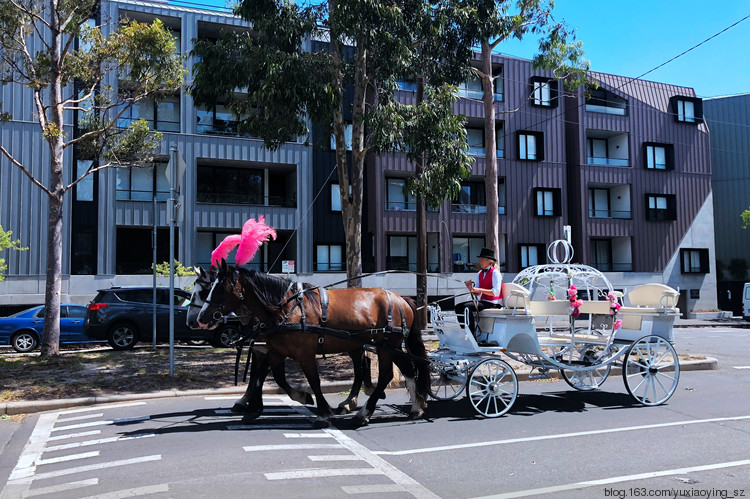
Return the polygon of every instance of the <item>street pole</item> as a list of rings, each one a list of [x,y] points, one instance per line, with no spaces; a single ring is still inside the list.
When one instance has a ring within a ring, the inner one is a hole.
[[[176,190],[177,146],[171,146],[170,177],[170,197],[168,205],[169,231],[169,266],[170,270],[169,281],[170,292],[169,293],[169,356],[170,360],[169,373],[170,378],[174,376],[174,275],[174,242],[175,218]]]

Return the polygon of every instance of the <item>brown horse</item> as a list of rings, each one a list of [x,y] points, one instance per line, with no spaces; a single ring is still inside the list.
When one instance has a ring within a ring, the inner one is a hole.
[[[315,354],[328,354],[352,351],[366,344],[374,346],[378,355],[379,375],[376,389],[354,418],[358,424],[366,424],[373,413],[378,399],[385,397],[384,390],[393,377],[392,364],[396,364],[406,379],[406,385],[412,400],[411,417],[422,417],[429,388],[429,363],[421,335],[422,328],[414,301],[381,289],[336,289],[327,291],[328,303],[325,314],[321,302],[321,291],[317,288],[307,285],[303,291],[297,291],[293,281],[253,271],[230,267],[222,262],[219,272],[197,320],[202,327],[214,328],[225,315],[237,310],[247,309],[264,325],[270,363],[278,356],[293,358],[299,363],[315,396],[318,410],[318,424],[326,427],[333,412],[322,394]],[[405,341],[407,353],[401,348]]]

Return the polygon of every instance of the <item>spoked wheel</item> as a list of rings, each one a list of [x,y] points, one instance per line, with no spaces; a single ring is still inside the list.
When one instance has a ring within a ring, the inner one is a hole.
[[[431,376],[430,395],[437,400],[451,400],[457,397],[462,391],[467,382],[466,373],[466,369],[454,364],[442,364],[434,362],[430,365]]]
[[[563,378],[571,387],[581,391],[587,391],[597,389],[602,385],[609,375],[611,370],[611,364],[600,366],[596,366],[596,346],[586,345],[582,345],[573,349],[572,356],[574,361],[579,361],[584,365],[590,365],[590,368],[585,370],[579,370],[559,369]]]
[[[467,387],[467,399],[476,412],[486,417],[492,418],[501,416],[510,410],[516,399],[518,391],[518,383],[516,375],[510,365],[500,359],[488,359],[477,365],[471,373]]]
[[[652,335],[643,337],[631,345],[626,354],[623,363],[623,379],[628,392],[639,402],[650,406],[659,405],[667,401],[672,395],[676,389],[679,377],[679,363],[677,353],[671,344],[662,337]]]

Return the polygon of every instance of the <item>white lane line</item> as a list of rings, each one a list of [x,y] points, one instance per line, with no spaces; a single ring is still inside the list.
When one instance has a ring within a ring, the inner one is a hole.
[[[63,415],[87,412],[96,410],[97,411],[105,409],[117,408],[139,406],[148,404],[145,402],[127,402],[123,403],[117,403],[91,406],[86,408],[75,409],[58,412]]]
[[[59,485],[38,488],[27,491],[23,497],[32,497],[42,495],[55,493],[82,488],[88,486],[97,485],[99,481],[97,477],[92,479],[90,479],[73,482],[64,483]]]
[[[320,438],[327,439],[334,438],[330,435],[325,433],[285,433],[282,435],[286,438],[311,438],[315,439]]]
[[[151,416],[143,416],[139,417],[127,418],[115,420],[102,420],[75,424],[56,427],[51,431],[55,431],[53,432],[68,430],[91,427],[96,426],[118,424],[141,421],[149,420]]]
[[[272,424],[238,425],[229,425],[225,428],[229,430],[253,430],[276,429],[312,429],[312,423],[288,424],[281,420],[276,423]]]
[[[363,460],[363,458],[355,455],[348,454],[346,455],[309,455],[308,459],[314,462],[337,461],[356,461]]]
[[[389,478],[395,483],[403,486],[405,490],[414,496],[420,499],[439,499],[439,496],[435,494],[418,482],[366,448],[349,437],[339,430],[333,429],[324,429],[325,432],[330,434],[342,445],[354,454],[361,457],[375,469]],[[307,410],[303,406],[301,409]]]
[[[382,474],[381,471],[375,468],[338,468],[334,469],[318,469],[298,470],[283,472],[264,473],[267,480],[282,480],[306,478],[315,478],[341,476],[351,476],[378,475]]]
[[[160,484],[158,485],[141,487],[116,491],[104,494],[100,494],[79,499],[119,499],[133,497],[140,497],[148,495],[166,492],[169,492],[169,484]]]
[[[734,369],[750,369],[750,366],[733,366]]]
[[[105,413],[92,413],[94,414],[89,414],[78,416],[67,418],[61,418],[63,419],[58,418],[57,422],[60,423],[76,421],[85,419],[89,419],[99,417],[103,417]]]
[[[406,490],[403,486],[396,484],[383,484],[379,485],[366,485],[344,486],[341,487],[342,491],[350,495],[357,494],[379,494],[401,492]]]
[[[47,441],[56,441],[81,437],[97,435],[101,434],[101,430],[92,430],[88,431],[56,436],[52,436],[47,439]]]
[[[72,443],[46,447],[45,451],[48,452],[66,450],[74,448],[105,444],[108,443],[124,441],[152,437],[156,436],[152,433],[145,434],[142,434],[129,436],[111,437]]]
[[[141,457],[122,460],[99,463],[96,464],[72,468],[49,472],[35,474],[33,479],[44,479],[73,474],[114,467],[161,460],[162,455],[151,455]]]
[[[15,467],[11,473],[9,478],[8,483],[21,479],[30,478],[34,473],[36,467],[34,463],[40,459],[45,449],[46,442],[53,428],[57,417],[57,413],[40,415],[36,425]],[[0,494],[0,498],[4,497],[4,494]]]
[[[216,395],[214,396],[204,396],[204,400],[238,400],[238,395]],[[283,399],[280,397],[263,397],[264,404],[272,401],[277,403],[282,402]]]
[[[652,472],[601,479],[549,487],[485,496],[475,499],[506,499],[529,496],[531,495],[550,494],[568,490],[572,490],[615,483],[633,481],[672,475],[680,475],[698,472],[734,467],[750,465],[750,460],[737,461],[729,462],[675,469]]]
[[[75,454],[45,459],[41,459],[36,462],[37,465],[51,464],[93,457],[96,457],[100,455],[100,451],[91,451],[85,453]]]
[[[288,408],[279,407],[279,408],[268,409],[264,409],[262,416],[264,417],[277,415],[276,416],[282,415],[287,416],[296,412]],[[234,412],[230,409],[218,409],[213,412],[218,415],[224,415],[228,414],[240,416],[243,414]]]
[[[277,444],[275,445],[268,445],[246,446],[242,448],[247,452],[268,451],[283,450],[297,450],[320,449],[342,449],[342,444]]]
[[[403,455],[463,449],[508,444],[557,439],[631,431],[658,428],[717,422],[749,420],[750,415],[743,416],[681,421],[648,425],[635,426],[615,428],[549,435],[490,441],[442,446],[394,451],[373,451],[374,454],[381,455]]]

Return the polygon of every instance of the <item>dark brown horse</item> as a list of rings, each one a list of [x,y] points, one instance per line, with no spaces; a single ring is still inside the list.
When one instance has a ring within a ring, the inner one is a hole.
[[[309,285],[301,292],[296,291],[293,281],[253,271],[231,267],[222,262],[219,272],[197,320],[202,327],[214,328],[225,315],[237,310],[246,309],[264,325],[270,363],[278,356],[293,358],[299,363],[316,398],[319,425],[328,425],[332,412],[322,393],[315,355],[348,352],[368,344],[373,346],[378,353],[379,376],[375,390],[355,417],[358,424],[365,424],[373,413],[378,399],[383,398],[385,389],[393,377],[393,362],[397,365],[405,378],[412,402],[411,417],[422,416],[429,387],[429,365],[421,333],[422,328],[414,301],[381,289],[335,289],[327,291],[328,303],[325,315],[321,303],[321,291]],[[407,353],[401,348],[405,342]]]
[[[283,358],[276,359],[275,363],[271,366],[266,347],[255,345],[250,351],[252,362],[250,372],[250,378],[245,394],[232,406],[232,411],[244,414],[246,419],[253,419],[261,415],[263,411],[262,388],[270,368],[277,385],[285,391],[291,399],[303,404],[313,404],[313,397],[308,393],[293,387],[286,380]],[[357,400],[360,389],[364,383],[366,393],[371,395],[373,388],[370,376],[370,360],[362,347],[348,353],[354,366],[354,380],[349,395],[338,407],[338,412],[345,413],[354,410],[357,406]],[[193,290],[186,320],[188,327],[195,329],[199,327],[197,320],[198,315],[209,294],[211,286],[217,276],[217,270],[212,266],[207,273],[202,268],[198,267],[198,276],[193,285]],[[248,328],[257,327],[257,321],[248,310],[237,311],[244,331]],[[263,335],[255,335],[256,340],[265,341]]]

